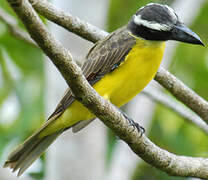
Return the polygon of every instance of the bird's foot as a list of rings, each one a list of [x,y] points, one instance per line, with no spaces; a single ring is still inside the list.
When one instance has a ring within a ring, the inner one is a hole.
[[[131,126],[133,127],[133,132],[136,128],[138,132],[141,133],[141,137],[145,132],[145,131],[144,127],[140,126],[139,123],[136,122],[124,112],[120,110],[121,111],[123,115],[126,119],[130,125]]]

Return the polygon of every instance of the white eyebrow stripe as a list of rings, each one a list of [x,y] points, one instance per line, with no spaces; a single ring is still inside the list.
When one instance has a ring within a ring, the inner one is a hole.
[[[141,18],[141,15],[134,15],[133,18],[133,20],[135,24],[144,26],[150,29],[157,30],[168,31],[172,28],[171,27],[165,24],[160,24],[153,21],[148,21]]]

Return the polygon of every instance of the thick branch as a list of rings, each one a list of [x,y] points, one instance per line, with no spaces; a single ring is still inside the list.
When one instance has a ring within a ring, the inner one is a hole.
[[[28,2],[27,0],[7,0],[25,25],[31,36],[42,49],[50,58],[62,74],[65,79],[70,86],[76,98],[87,107],[109,127],[122,139],[127,143],[128,143],[132,150],[147,162],[160,169],[172,175],[185,176],[190,176],[204,178],[208,178],[208,159],[187,157],[181,156],[177,156],[166,151],[161,149],[155,145],[144,135],[143,136],[135,130],[129,124],[123,116],[112,104],[107,101],[103,100],[93,89],[86,80],[82,74],[80,69],[72,59],[70,53],[58,42],[55,39],[47,30]]]
[[[2,9],[0,7],[0,20],[4,22],[7,26],[9,30],[13,35],[19,39],[24,41],[33,45],[35,45],[33,40],[29,37],[27,33],[21,30],[18,26],[16,21],[12,16],[7,13]]]
[[[70,31],[90,41],[95,42],[100,39],[104,38],[108,33],[105,32],[101,30],[90,24],[80,20],[80,19],[72,17],[71,15],[60,10],[53,6],[52,4],[45,0],[30,0],[30,1],[37,12],[44,16],[48,19],[56,23]],[[175,96],[178,100],[182,102],[189,107],[195,112],[204,120],[208,123],[208,102],[199,96],[185,85],[173,75],[164,69],[160,68],[155,78],[156,81],[158,82]],[[80,27],[80,29],[76,28]]]

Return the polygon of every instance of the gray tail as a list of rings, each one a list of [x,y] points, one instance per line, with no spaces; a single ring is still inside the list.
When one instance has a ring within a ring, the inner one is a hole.
[[[7,161],[5,162],[4,167],[9,167],[14,170],[13,171],[13,172],[19,169],[18,174],[19,177],[36,159],[53,143],[53,141],[64,131],[62,130],[61,130],[50,135],[41,138],[40,139],[39,134],[45,129],[43,128],[30,137],[22,144],[17,147],[9,156]]]

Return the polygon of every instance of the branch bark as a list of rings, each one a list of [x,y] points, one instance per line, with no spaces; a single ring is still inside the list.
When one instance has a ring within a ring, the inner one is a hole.
[[[63,27],[65,28],[69,31],[74,33],[82,37],[87,40],[94,42],[103,38],[109,34],[99,29],[98,28],[77,18],[72,17],[70,14],[58,9],[52,5],[52,4],[45,0],[29,0],[32,4],[35,10],[42,15],[51,21],[58,24]],[[161,67],[155,77],[155,80],[159,83],[165,88],[180,101],[182,102],[190,108],[196,113],[207,123],[208,123],[208,102],[199,96],[193,91],[184,84],[168,71],[162,68]]]
[[[32,38],[33,38],[40,47],[48,56],[53,62],[59,70],[65,79],[67,83],[71,88],[77,100],[78,100],[84,105],[105,123],[109,127],[123,140],[129,145],[131,149],[143,159],[147,162],[156,167],[172,175],[183,176],[189,176],[203,178],[208,178],[208,159],[201,158],[197,158],[181,156],[177,156],[173,154],[161,149],[155,145],[144,135],[141,138],[141,134],[133,128],[118,110],[109,102],[102,99],[89,84],[82,74],[81,70],[72,59],[72,57],[68,51],[49,33],[27,0],[7,0],[13,9],[25,25]]]
[[[154,101],[161,104],[177,113],[179,116],[183,118],[189,122],[190,122],[198,127],[202,130],[207,134],[208,134],[208,125],[196,114],[189,109],[175,101],[174,99],[167,95],[163,93],[158,90],[154,89],[154,91],[150,91],[146,89],[142,91],[142,95],[143,94],[150,98]]]
[[[76,17],[74,17],[70,14],[63,11],[57,8],[46,0],[29,0],[37,12],[38,12],[43,16],[55,23],[63,27],[71,32],[76,34],[81,37],[94,43],[108,35],[108,33],[96,27],[87,22],[85,22]]]
[[[198,95],[179,80],[173,75],[169,72],[165,70],[165,69],[161,67],[157,73],[156,77],[155,75],[155,80],[158,82],[169,91],[173,95],[179,100],[189,107],[195,112],[203,119],[208,123],[208,102]]]

